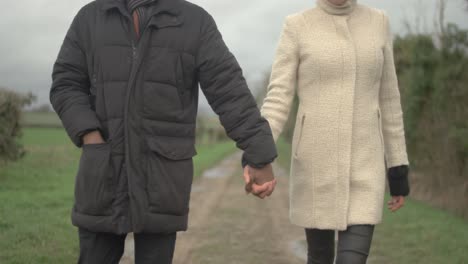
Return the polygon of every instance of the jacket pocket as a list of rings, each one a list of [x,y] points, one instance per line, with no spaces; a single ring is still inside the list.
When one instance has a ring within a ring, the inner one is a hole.
[[[104,143],[102,144],[95,144],[83,145],[78,172],[76,176],[75,189],[75,210],[79,213],[96,216],[104,216],[111,215],[112,213],[111,205],[113,200],[113,195],[111,189],[113,172],[111,162],[111,158],[110,143]]]
[[[183,108],[180,96],[179,89],[172,85],[166,83],[150,82],[143,83],[141,99],[142,103],[140,107],[142,108],[142,114],[146,117],[152,119],[156,119],[169,120],[176,119],[183,114]]]
[[[384,142],[382,126],[381,116],[381,112],[380,109],[377,109],[377,115],[378,131],[379,137],[381,146],[383,151],[384,151]]]
[[[300,122],[300,127],[298,127],[299,131],[298,138],[296,142],[294,155],[296,158],[299,157],[299,150],[302,139],[304,127],[306,116],[307,115],[303,114]]]
[[[195,58],[191,55],[187,53],[181,53],[179,56],[179,68],[183,82],[183,89],[184,91],[189,90],[195,87],[196,88],[198,89],[198,86],[196,85],[195,78]]]
[[[182,107],[184,109],[190,104],[193,88],[198,89],[194,81],[195,77],[195,64],[194,57],[190,55],[185,53],[181,53],[178,57],[177,65],[176,69],[177,69],[176,73],[177,79],[177,87]]]
[[[191,188],[193,177],[193,164],[192,157],[196,155],[196,151],[194,145],[194,138],[188,137],[177,137],[153,136],[146,139],[146,142],[151,153],[148,156],[146,168],[147,182],[147,191],[149,203],[149,210],[153,213],[177,215],[185,215],[188,213]]]

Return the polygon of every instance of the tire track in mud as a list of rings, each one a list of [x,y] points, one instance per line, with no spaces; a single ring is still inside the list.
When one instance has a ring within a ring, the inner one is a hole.
[[[265,200],[259,199],[251,195],[245,195],[241,168],[240,163],[241,154],[237,153],[228,157],[213,168],[205,172],[202,177],[195,181],[192,190],[188,232],[179,232],[174,257],[174,264],[217,264],[221,263],[232,264],[260,264],[264,263],[273,264],[294,264],[305,263],[304,234],[302,229],[292,225],[289,221],[288,179],[286,171],[278,166],[273,167],[278,181],[277,187],[272,196]],[[129,235],[127,239],[125,254],[120,264],[128,264],[133,263],[133,236]]]

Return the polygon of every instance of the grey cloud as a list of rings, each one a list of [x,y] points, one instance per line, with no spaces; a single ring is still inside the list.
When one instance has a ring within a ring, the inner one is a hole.
[[[0,32],[2,39],[0,46],[2,53],[0,64],[0,86],[5,86],[21,92],[31,91],[38,95],[39,104],[48,102],[51,69],[67,29],[77,11],[89,1],[85,0],[66,1],[52,0],[18,0],[2,2]],[[244,69],[245,74],[252,87],[262,79],[265,72],[269,70],[284,18],[289,14],[297,12],[315,5],[314,0],[284,0],[280,1],[268,0],[241,0],[237,1],[217,0],[194,0],[195,3],[201,5],[213,15],[228,45],[237,58]],[[390,17],[393,29],[397,34],[405,31],[401,21],[406,17],[413,22],[416,14],[424,13],[427,27],[431,28],[436,0],[357,0],[364,4],[385,10]],[[468,28],[467,14],[463,0],[450,0],[447,12],[447,20],[455,22],[464,28]],[[206,106],[204,99],[201,103]]]

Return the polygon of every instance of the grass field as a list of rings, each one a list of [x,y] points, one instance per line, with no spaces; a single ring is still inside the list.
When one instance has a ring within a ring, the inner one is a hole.
[[[371,255],[372,263],[393,264],[468,264],[468,222],[452,214],[408,198],[406,205],[398,212],[392,213],[385,209],[383,223],[377,226],[373,242]],[[291,149],[290,145],[284,139],[280,139],[278,143],[278,148],[280,155],[278,161],[280,165],[289,168],[290,163]]]
[[[279,154],[279,155],[277,160],[278,164],[284,168],[289,168],[290,166],[291,160],[290,160],[292,152],[291,148],[291,144],[287,142],[284,138],[280,137],[277,143],[277,150]]]
[[[62,124],[59,118],[55,112],[23,112],[22,119],[21,123],[25,126],[30,127],[52,127],[61,128]]]
[[[464,264],[468,263],[468,222],[458,217],[439,209],[433,208],[425,204],[409,199],[402,210],[396,213],[392,213],[387,210],[384,213],[384,222],[377,227],[371,254],[376,259],[373,263],[418,264]]]
[[[70,223],[69,215],[73,199],[73,191],[74,177],[80,153],[70,142],[64,131],[60,129],[27,128],[22,141],[29,153],[20,161],[0,169],[0,264],[46,263],[74,263],[78,250],[76,230]],[[384,223],[378,226],[376,231],[371,255],[374,263],[421,264],[453,263],[457,264],[468,263],[468,223],[460,218],[410,199],[400,212],[393,214],[386,211],[384,215]],[[234,151],[234,144],[229,142],[214,145],[197,147],[198,154],[195,158],[195,170],[198,175],[205,169],[216,163],[224,157]],[[278,162],[283,166],[289,167],[290,145],[281,139],[278,145],[280,155]]]
[[[226,141],[228,142],[219,143],[215,145],[201,145],[197,147],[198,155],[194,157],[194,162],[195,166],[194,171],[195,177],[201,176],[202,172],[208,169],[215,164],[223,159],[228,155],[232,153],[236,150],[235,144],[231,141]],[[239,167],[241,164],[239,160]]]
[[[24,131],[22,142],[27,150],[27,155],[19,162],[10,164],[0,170],[0,264],[18,264],[41,263],[52,264],[75,263],[78,250],[76,229],[70,224],[70,212],[73,200],[73,194],[74,176],[81,151],[72,145],[63,129],[29,128]],[[198,175],[204,170],[234,151],[234,143],[229,142],[206,146],[198,146],[197,150],[199,154],[195,158],[195,170]]]

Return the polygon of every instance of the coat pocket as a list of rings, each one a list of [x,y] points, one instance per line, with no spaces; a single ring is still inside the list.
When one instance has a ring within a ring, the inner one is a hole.
[[[169,84],[164,83],[148,82],[144,82],[142,89],[141,102],[142,114],[146,117],[152,119],[157,119],[170,120],[178,117],[183,114],[183,108],[181,100],[179,91],[177,87]]]
[[[151,153],[148,156],[146,170],[147,168],[147,191],[149,203],[149,210],[153,213],[177,215],[187,215],[189,208],[189,204],[191,189],[193,178],[193,164],[192,157],[196,155],[196,151],[194,145],[194,138],[188,137],[170,137],[155,136],[145,139]]]
[[[303,133],[305,122],[306,116],[307,115],[303,114],[301,119],[300,122],[301,122],[299,128],[298,126],[299,131],[298,138],[296,142],[295,147],[294,155],[297,159],[299,156],[299,152],[303,135]]]
[[[195,59],[192,55],[185,53],[181,53],[179,56],[179,68],[178,66],[179,75],[182,79],[182,84],[183,92],[190,90],[194,87],[198,89],[198,86],[195,81]]]
[[[113,199],[113,195],[111,189],[113,172],[111,162],[111,158],[110,143],[104,143],[102,144],[95,144],[83,145],[82,154],[80,160],[78,172],[76,176],[75,189],[75,210],[79,213],[96,216],[105,216],[113,214],[111,206]]]
[[[381,113],[380,109],[377,109],[377,115],[378,131],[380,142],[382,150],[383,152],[384,150],[384,146],[385,146],[383,134],[382,123],[381,117]]]
[[[195,82],[195,66],[194,57],[190,55],[185,53],[181,53],[178,58],[176,76],[177,74],[177,87],[182,107],[184,109],[189,105],[192,99],[192,94],[194,89],[199,89]]]

